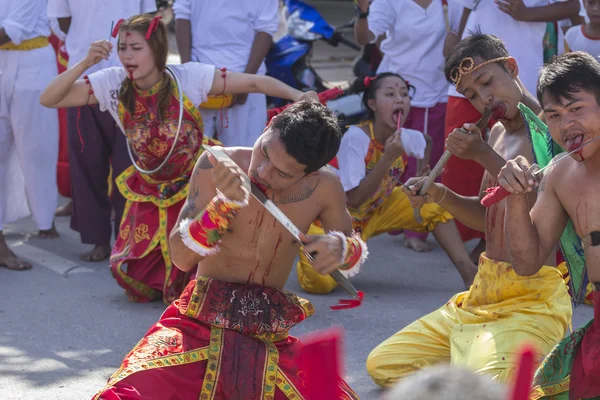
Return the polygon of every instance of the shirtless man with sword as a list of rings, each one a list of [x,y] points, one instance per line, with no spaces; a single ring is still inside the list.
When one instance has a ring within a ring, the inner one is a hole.
[[[352,234],[352,223],[346,207],[345,193],[336,175],[323,167],[336,155],[341,139],[337,118],[320,103],[304,101],[293,105],[274,119],[252,148],[237,147],[218,149],[207,149],[199,159],[192,175],[187,203],[170,238],[170,253],[175,265],[184,271],[198,266],[197,276],[125,359],[120,369],[110,378],[107,386],[98,396],[136,392],[144,399],[162,399],[174,394],[179,398],[230,398],[261,399],[305,398],[306,386],[298,366],[298,340],[288,335],[289,329],[313,313],[314,309],[309,302],[283,290],[301,243],[255,197],[250,197],[247,174],[301,232],[306,232],[316,218],[320,219],[328,234],[317,237],[296,236],[307,242],[303,250],[314,256],[313,267],[321,273],[349,273],[363,262],[367,253],[366,245]],[[330,383],[339,387],[339,399],[352,400],[358,398],[342,379]],[[159,364],[163,359],[168,361],[169,365]]]

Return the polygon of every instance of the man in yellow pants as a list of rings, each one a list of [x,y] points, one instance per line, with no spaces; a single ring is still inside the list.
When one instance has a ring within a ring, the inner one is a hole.
[[[422,178],[413,178],[407,182],[410,201],[415,204],[437,202],[464,224],[486,233],[486,251],[480,256],[478,272],[470,289],[454,296],[439,309],[415,321],[380,344],[369,354],[366,365],[367,370],[377,385],[389,387],[404,377],[428,366],[447,363],[467,368],[477,374],[487,375],[500,382],[508,382],[516,368],[519,346],[525,342],[532,344],[543,355],[548,353],[564,335],[570,323],[572,314],[571,301],[562,275],[555,266],[555,253],[550,256],[545,266],[532,276],[518,276],[514,270],[505,237],[504,221],[506,209],[504,200],[486,209],[480,202],[480,198],[460,196],[441,184],[435,183],[424,197],[414,195],[422,184]],[[528,134],[538,134],[517,108],[519,102],[524,104],[532,98],[519,81],[517,61],[509,56],[504,44],[495,36],[475,33],[459,43],[446,62],[446,75],[481,113],[485,107],[491,108],[493,118],[499,122],[492,129],[488,143],[483,142],[476,125],[465,124],[472,134],[453,131],[446,143],[448,151],[464,158],[472,158],[486,168],[481,189],[497,186],[496,177],[507,159],[522,155],[532,161],[534,152]],[[536,200],[536,192],[527,195],[530,208]]]

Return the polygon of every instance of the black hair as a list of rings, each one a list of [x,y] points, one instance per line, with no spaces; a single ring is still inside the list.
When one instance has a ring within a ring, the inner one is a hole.
[[[469,35],[458,43],[452,50],[446,58],[444,69],[445,76],[448,82],[453,83],[451,79],[452,71],[460,65],[461,61],[468,57],[474,58],[479,57],[485,61],[503,57],[508,57],[509,54],[502,40],[493,35],[487,34],[482,34],[480,30],[476,29],[475,31],[469,31]],[[503,62],[499,62],[500,66],[506,71],[505,66]]]
[[[573,99],[573,94],[583,89],[594,93],[597,101],[600,105],[600,62],[593,56],[585,52],[579,51],[575,51],[553,57],[551,61],[542,68],[537,85],[537,99],[543,107],[542,96],[545,91],[555,100],[559,102],[561,97],[569,100]]]
[[[406,85],[408,89],[410,99],[415,94],[416,88],[408,83],[403,77],[398,74],[389,72],[384,72],[373,77],[368,86],[365,83],[365,78],[361,77],[355,80],[351,85],[350,92],[356,94],[363,93],[362,102],[363,108],[367,111],[368,115],[367,119],[374,119],[374,111],[368,106],[368,101],[374,98],[377,91],[380,87],[384,79],[388,77],[396,77],[402,80]]]
[[[284,144],[287,153],[301,164],[306,166],[304,172],[308,174],[321,168],[333,159],[337,154],[341,141],[342,133],[338,124],[338,118],[330,109],[318,102],[305,100],[295,103],[273,119],[271,128],[277,131]]]

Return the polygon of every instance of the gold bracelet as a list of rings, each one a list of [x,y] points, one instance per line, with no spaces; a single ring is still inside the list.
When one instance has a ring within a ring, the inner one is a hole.
[[[446,196],[448,191],[447,186],[444,185],[444,193],[442,197],[439,201],[435,202],[435,203],[439,205],[444,200]]]

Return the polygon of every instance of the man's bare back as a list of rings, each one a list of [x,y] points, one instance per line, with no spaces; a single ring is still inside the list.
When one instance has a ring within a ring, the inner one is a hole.
[[[492,128],[488,142],[491,147],[495,151],[507,161],[521,155],[527,159],[530,163],[533,163],[533,149],[530,141],[528,135],[527,127],[524,125],[515,132],[507,132],[502,124],[498,123]],[[493,205],[487,209],[486,216],[486,256],[492,259],[500,261],[510,262],[510,253],[505,238],[505,225],[506,201],[504,200]],[[492,176],[486,171],[483,178],[481,192],[483,197],[487,188],[498,186],[497,178]],[[530,206],[532,208],[537,196],[535,191],[527,195]],[[555,253],[553,252],[548,259],[546,265],[555,265]]]
[[[248,205],[241,209],[231,222],[227,233],[223,236],[219,245],[220,251],[216,254],[202,259],[198,264],[197,275],[216,278],[220,280],[247,283],[255,283],[270,287],[283,288],[287,280],[300,245],[282,225],[277,222],[256,199],[250,197]],[[343,190],[339,181],[333,172],[324,167],[316,174],[309,176],[280,192],[267,191],[267,194],[296,226],[303,232],[307,232],[312,222],[321,216],[326,207],[331,207],[331,194]],[[181,218],[194,217],[217,192],[210,177],[212,165],[205,152],[199,159],[194,172],[194,186],[189,189],[188,202],[182,211]],[[248,174],[252,152],[252,148],[225,148],[223,149],[242,170]],[[337,201],[337,206],[345,209],[345,201]],[[352,226],[348,216],[348,223]]]

